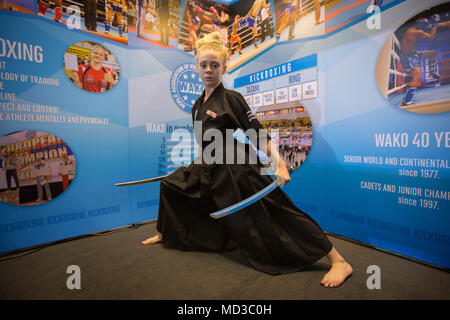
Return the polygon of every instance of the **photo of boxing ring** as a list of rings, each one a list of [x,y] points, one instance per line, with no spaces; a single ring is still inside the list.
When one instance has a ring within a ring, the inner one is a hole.
[[[241,0],[229,5],[208,1],[191,0],[186,3],[183,14],[183,19],[180,28],[178,43],[178,48],[193,55],[196,54],[195,42],[206,34],[215,31],[221,33],[224,41],[229,49],[229,61],[227,70],[231,72],[243,64],[250,60],[276,43],[271,6],[271,2],[265,0],[245,1]]]
[[[34,8],[34,0],[0,0],[0,9],[16,12],[34,14],[35,9]]]
[[[449,5],[447,4],[432,9],[413,17],[394,32],[388,39],[380,52],[376,69],[376,79],[380,90],[384,97],[389,100],[392,105],[408,111],[420,113],[437,113],[450,111],[450,32],[449,28],[450,24]]]
[[[189,0],[186,3],[184,8],[182,21],[179,29],[178,42],[178,48],[183,51],[195,56],[197,52],[196,42],[206,34],[216,31],[221,34],[224,42],[228,42],[228,31],[227,26],[229,25],[230,21],[231,8],[227,5],[210,1]]]
[[[229,61],[228,71],[231,72],[275,44],[276,40],[274,27],[272,2],[255,0],[256,1],[239,1],[231,5],[232,9],[236,14],[230,17],[230,20],[234,21],[236,25],[236,30],[235,34],[241,39],[241,53],[237,52],[238,46],[233,41],[233,24],[229,29],[229,42],[228,46],[232,45],[230,63]]]
[[[138,38],[159,46],[166,47],[176,47],[177,45],[179,16],[180,14],[180,0],[157,1],[155,0],[132,0],[134,1],[129,1],[133,7],[130,21],[129,22],[129,31],[133,33],[135,32]]]
[[[50,20],[63,24],[68,28],[81,30],[124,44],[128,44],[128,5],[129,1],[121,0],[97,0],[96,7],[89,9],[85,8],[84,1],[80,0],[55,0],[51,1],[47,0],[37,0],[37,15]],[[94,25],[87,27],[91,23]]]
[[[325,0],[295,0],[291,1],[275,0],[275,17],[278,41],[282,41],[317,36],[325,34]]]

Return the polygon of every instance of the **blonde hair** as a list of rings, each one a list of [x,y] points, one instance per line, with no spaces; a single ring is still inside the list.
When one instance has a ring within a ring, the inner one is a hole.
[[[224,65],[226,65],[228,54],[228,49],[224,43],[221,34],[218,32],[213,32],[208,34],[196,42],[197,48],[198,48],[197,57],[197,61],[201,50],[207,49],[211,49],[215,51],[221,56],[223,57],[223,61]]]

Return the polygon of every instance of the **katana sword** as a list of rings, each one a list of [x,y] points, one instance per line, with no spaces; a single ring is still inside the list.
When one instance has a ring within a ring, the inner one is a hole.
[[[168,176],[166,174],[165,176],[161,176],[153,178],[141,180],[132,181],[120,183],[116,183],[115,186],[125,186],[141,184],[154,182],[159,181]]]
[[[155,182],[159,181],[168,176],[168,175],[163,176],[140,180],[126,182],[120,183],[116,183],[115,186],[127,186],[141,184]],[[236,137],[240,137],[240,139],[247,139],[245,142],[251,145],[248,139],[241,130],[239,129],[234,133],[238,135],[233,135],[237,140],[243,142]],[[195,119],[197,114],[197,110],[196,109],[195,117]],[[255,149],[256,153],[257,151],[253,145],[251,146]]]
[[[243,209],[259,200],[267,195],[278,187],[284,187],[285,183],[281,176],[275,175],[274,177],[274,181],[266,187],[248,198],[228,207],[210,214],[211,218],[218,219],[224,217],[242,209]],[[295,170],[291,167],[288,168],[289,174],[290,174]]]

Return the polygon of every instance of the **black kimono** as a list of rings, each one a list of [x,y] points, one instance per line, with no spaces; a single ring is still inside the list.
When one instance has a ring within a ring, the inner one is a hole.
[[[313,219],[296,207],[286,194],[279,187],[262,199],[240,211],[217,220],[210,217],[210,213],[225,208],[251,196],[271,183],[273,179],[260,173],[261,163],[251,164],[203,164],[190,164],[187,168],[181,167],[162,181],[160,187],[160,199],[157,229],[162,235],[162,240],[165,245],[184,250],[203,250],[221,252],[238,248],[252,266],[258,270],[272,274],[284,274],[298,271],[322,258],[331,251],[332,245],[320,227]],[[261,125],[253,116],[242,95],[237,92],[225,89],[221,83],[214,91],[205,103],[203,103],[204,94],[197,100],[192,109],[193,120],[202,121],[202,132],[194,132],[198,143],[205,147],[208,143],[200,140],[205,131],[212,128],[220,130],[225,135],[225,129],[261,129]],[[238,148],[243,148],[243,144],[236,142]],[[245,152],[249,153],[248,146]]]

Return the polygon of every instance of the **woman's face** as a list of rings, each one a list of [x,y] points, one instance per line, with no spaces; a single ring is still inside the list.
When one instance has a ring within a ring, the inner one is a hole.
[[[102,63],[105,59],[106,54],[104,50],[100,47],[97,47],[93,50],[92,55],[92,61],[98,63]]]
[[[223,59],[218,52],[212,49],[205,49],[200,51],[197,60],[197,70],[200,75],[200,77],[203,82],[205,87],[214,88],[221,82],[222,76],[226,71],[226,66],[224,63]]]

